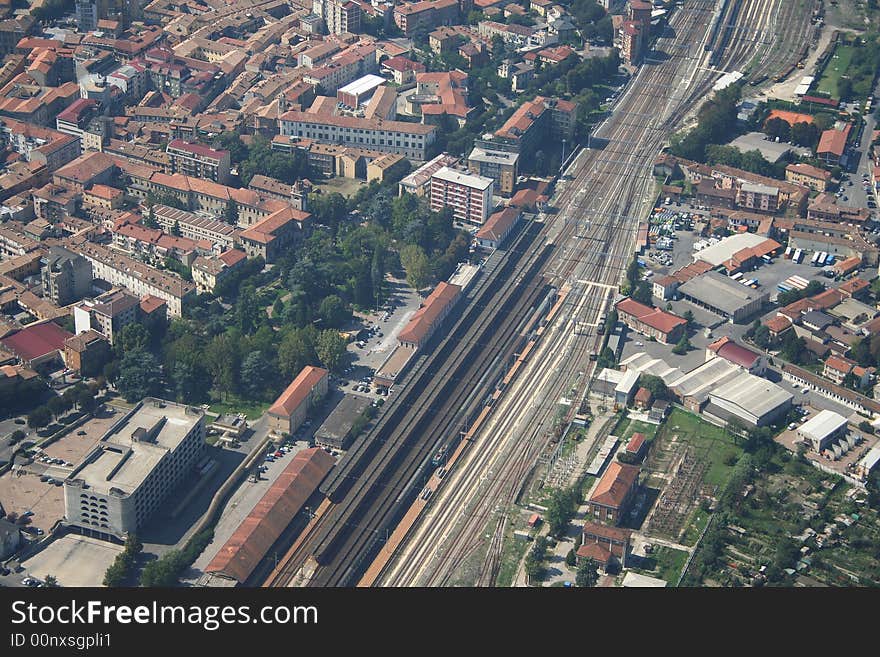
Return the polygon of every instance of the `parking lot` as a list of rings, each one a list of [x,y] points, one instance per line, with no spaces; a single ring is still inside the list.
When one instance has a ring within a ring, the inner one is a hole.
[[[8,471],[0,477],[0,499],[7,514],[14,512],[20,514],[30,511],[34,514],[31,518],[31,526],[47,534],[52,527],[64,514],[64,501],[63,486],[57,486],[40,480],[40,475],[28,473],[24,470]]]
[[[281,458],[263,461],[258,481],[254,481],[248,478],[233,492],[225,506],[215,527],[213,539],[193,564],[193,568],[187,575],[186,581],[194,583],[204,574],[204,570],[226,542],[230,538],[298,452],[307,447],[307,442],[300,441],[283,448]]]
[[[848,436],[858,435],[863,439],[859,444],[845,453],[842,457],[835,461],[824,457],[816,453],[810,446],[804,455],[808,460],[818,463],[841,474],[851,474],[850,469],[856,463],[878,442],[878,438],[855,427],[850,424]],[[774,439],[792,452],[796,452],[800,439],[797,434],[797,428],[787,428]],[[815,415],[819,410],[812,410],[809,414],[804,416],[802,424]],[[855,414],[851,409],[847,409],[847,413],[841,413],[846,418]],[[864,419],[856,415],[858,421]]]
[[[48,574],[54,576],[60,585],[66,587],[101,587],[107,569],[123,550],[123,546],[93,538],[76,534],[67,534],[51,543],[44,549],[22,563],[27,574],[43,581]],[[21,572],[18,577],[23,578],[26,572]]]

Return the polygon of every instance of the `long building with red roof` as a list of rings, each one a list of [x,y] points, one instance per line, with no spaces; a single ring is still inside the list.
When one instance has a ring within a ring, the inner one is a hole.
[[[277,399],[267,411],[269,430],[278,435],[295,433],[305,419],[311,407],[327,394],[329,379],[329,370],[313,366],[306,366]]]
[[[272,547],[315,491],[336,461],[329,453],[320,448],[311,448],[299,452],[291,461],[256,505],[206,567],[205,572],[234,580],[240,584],[246,583]]]
[[[635,331],[653,337],[660,342],[667,344],[677,342],[684,333],[687,321],[680,317],[657,308],[653,308],[627,297],[617,304],[617,312],[621,321]]]

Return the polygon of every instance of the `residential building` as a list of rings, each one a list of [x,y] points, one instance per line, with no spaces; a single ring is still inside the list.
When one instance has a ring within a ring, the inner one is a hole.
[[[803,163],[793,163],[786,166],[785,180],[790,182],[806,186],[816,191],[821,192],[827,191],[831,178],[831,172]]]
[[[850,129],[848,124],[845,130],[830,129],[823,131],[816,149],[816,154],[819,159],[826,164],[833,165],[838,165],[845,151]]]
[[[362,10],[360,5],[350,0],[312,0],[312,12],[323,19],[329,34],[359,33],[361,29]]]
[[[176,139],[168,143],[166,150],[171,159],[172,167],[172,173],[179,173],[189,176],[211,180],[223,184],[228,183],[230,172],[230,152],[223,150],[218,150],[199,144],[191,143]]]
[[[0,119],[0,140],[12,151],[21,155],[26,162],[37,164],[43,164],[50,173],[77,158],[80,154],[80,140],[75,136],[56,130],[4,117]]]
[[[631,329],[648,336],[654,337],[658,341],[665,344],[677,343],[685,333],[687,324],[686,320],[671,313],[645,305],[630,298],[626,298],[618,303],[616,307],[619,319]]]
[[[269,431],[277,435],[294,434],[305,420],[310,409],[322,400],[328,391],[329,370],[312,366],[306,366],[297,376],[267,411]]]
[[[420,349],[431,337],[439,326],[452,310],[462,290],[461,286],[440,282],[415,312],[406,326],[402,329],[397,338],[400,346],[416,350]]]
[[[468,158],[468,168],[471,172],[483,177],[490,178],[494,181],[500,194],[504,196],[510,196],[514,193],[518,174],[518,165],[519,157],[518,153],[490,149],[475,145]]]
[[[773,213],[777,212],[779,201],[779,188],[750,182],[743,182],[739,187],[737,191],[736,202],[738,206],[762,212]]]
[[[640,25],[632,21],[624,21],[620,29],[621,56],[624,62],[632,66],[640,64],[643,56],[645,43],[645,29]]]
[[[118,289],[114,289],[93,299],[86,299],[74,306],[73,311],[76,333],[79,334],[93,330],[100,332],[113,345],[124,327],[130,324],[139,322],[142,316],[139,298]]]
[[[410,37],[418,31],[429,32],[440,25],[453,25],[459,17],[461,0],[421,0],[417,2],[404,2],[395,6],[392,16],[396,25],[404,32],[405,36]]]
[[[513,146],[522,158],[529,158],[548,141],[566,141],[570,143],[573,137],[577,114],[577,103],[553,98],[547,98],[539,96],[532,101],[528,101],[519,106],[501,128],[494,133],[492,140]]]
[[[480,225],[486,221],[493,206],[492,199],[494,184],[492,179],[457,171],[444,166],[431,176],[431,187],[430,206],[431,210],[439,212],[446,208],[450,208],[455,221]]]
[[[640,470],[638,466],[613,461],[607,468],[594,489],[587,502],[586,514],[600,521],[620,524],[629,508],[638,485]]]
[[[236,249],[232,249],[217,256],[200,256],[195,259],[192,265],[192,271],[193,281],[196,285],[199,292],[213,292],[217,285],[231,273],[241,267],[247,259],[246,253]]]
[[[401,56],[397,56],[384,61],[381,66],[383,70],[392,74],[394,82],[398,85],[407,85],[413,83],[417,74],[426,72],[426,68],[423,63],[414,61]]]
[[[124,201],[124,193],[122,190],[102,184],[95,184],[83,192],[82,200],[85,205],[114,210],[120,208]]]
[[[122,538],[139,530],[162,508],[169,513],[175,501],[166,509],[164,505],[170,493],[185,480],[193,477],[193,470],[204,454],[205,428],[204,412],[198,408],[147,397],[135,406],[122,420],[115,422],[102,439],[64,481],[65,516],[68,523],[96,533]]]
[[[95,376],[101,373],[105,363],[111,359],[112,354],[108,340],[101,334],[93,329],[88,330],[66,339],[64,343],[64,359],[66,367],[84,377]]]
[[[196,297],[195,285],[173,274],[158,270],[134,259],[111,251],[98,245],[84,242],[76,247],[76,251],[92,262],[93,276],[114,285],[122,286],[138,297],[150,295],[166,301],[168,313],[173,317],[182,317],[184,307]]]
[[[344,116],[320,115],[308,112],[290,111],[280,115],[280,135],[310,139],[321,143],[360,147],[403,155],[410,159],[424,161],[436,137],[436,127],[421,124]]]
[[[857,365],[857,363],[841,356],[831,355],[825,361],[822,374],[836,384],[841,385],[847,377]]]
[[[301,238],[305,229],[304,225],[311,215],[288,206],[270,215],[241,232],[239,238],[242,247],[248,257],[262,257],[266,263],[274,262],[281,253],[295,241]]]
[[[44,296],[60,306],[65,306],[82,298],[88,294],[91,288],[92,278],[92,268],[88,260],[64,247],[52,246],[43,261],[41,276]]]
[[[398,194],[401,195],[408,193],[418,196],[430,196],[431,177],[443,167],[454,167],[458,162],[458,158],[447,153],[441,153],[415,170],[400,181],[398,187]]]
[[[215,246],[218,252],[226,251],[236,246],[239,240],[240,230],[234,226],[222,221],[169,206],[157,204],[151,207],[152,214],[158,224],[164,231],[169,232],[176,228],[183,237],[198,241],[203,240],[211,241]]]
[[[463,127],[473,108],[469,107],[467,102],[468,86],[468,74],[458,70],[444,72],[420,73],[416,74],[416,93],[408,96],[408,106],[411,113],[421,115],[423,124],[439,125],[444,115],[456,120],[459,127]]]

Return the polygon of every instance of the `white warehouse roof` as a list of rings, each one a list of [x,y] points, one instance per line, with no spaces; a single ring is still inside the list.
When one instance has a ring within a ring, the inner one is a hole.
[[[370,91],[386,83],[388,80],[376,75],[368,74],[340,88],[337,93],[348,93],[356,95],[361,95]]]
[[[847,419],[843,416],[833,411],[827,410],[822,410],[799,428],[798,433],[808,439],[816,442],[820,442],[825,438],[847,424]]]
[[[733,378],[710,393],[710,398],[716,398],[738,407],[757,418],[761,418],[793,398],[792,394],[769,380],[744,372],[740,376]]]
[[[746,232],[730,236],[723,239],[719,242],[700,251],[694,254],[694,260],[702,260],[707,262],[714,267],[720,265],[731,258],[735,254],[743,249],[757,246],[767,240],[767,238],[753,233]]]

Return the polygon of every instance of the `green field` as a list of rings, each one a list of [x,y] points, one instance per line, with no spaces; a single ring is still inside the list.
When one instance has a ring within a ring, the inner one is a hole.
[[[817,85],[817,90],[821,92],[826,93],[835,98],[838,98],[837,83],[841,76],[845,73],[851,62],[855,49],[853,46],[848,46],[838,45],[828,64],[827,64]]]
[[[678,436],[678,440],[686,443],[695,448],[698,453],[709,460],[709,466],[704,476],[704,482],[722,488],[727,481],[742,450],[740,446],[736,445],[724,429],[709,423],[695,415],[677,408],[672,412],[658,435],[662,445],[668,445],[674,436]]]
[[[249,420],[257,420],[271,404],[267,402],[259,402],[245,401],[238,399],[234,396],[230,395],[226,401],[213,403],[210,407],[210,412],[219,414],[234,413],[244,413]]]
[[[688,556],[687,552],[663,546],[659,546],[654,549],[653,554],[646,561],[646,568],[633,568],[632,570],[641,574],[656,577],[665,581],[673,587],[677,582]]]

